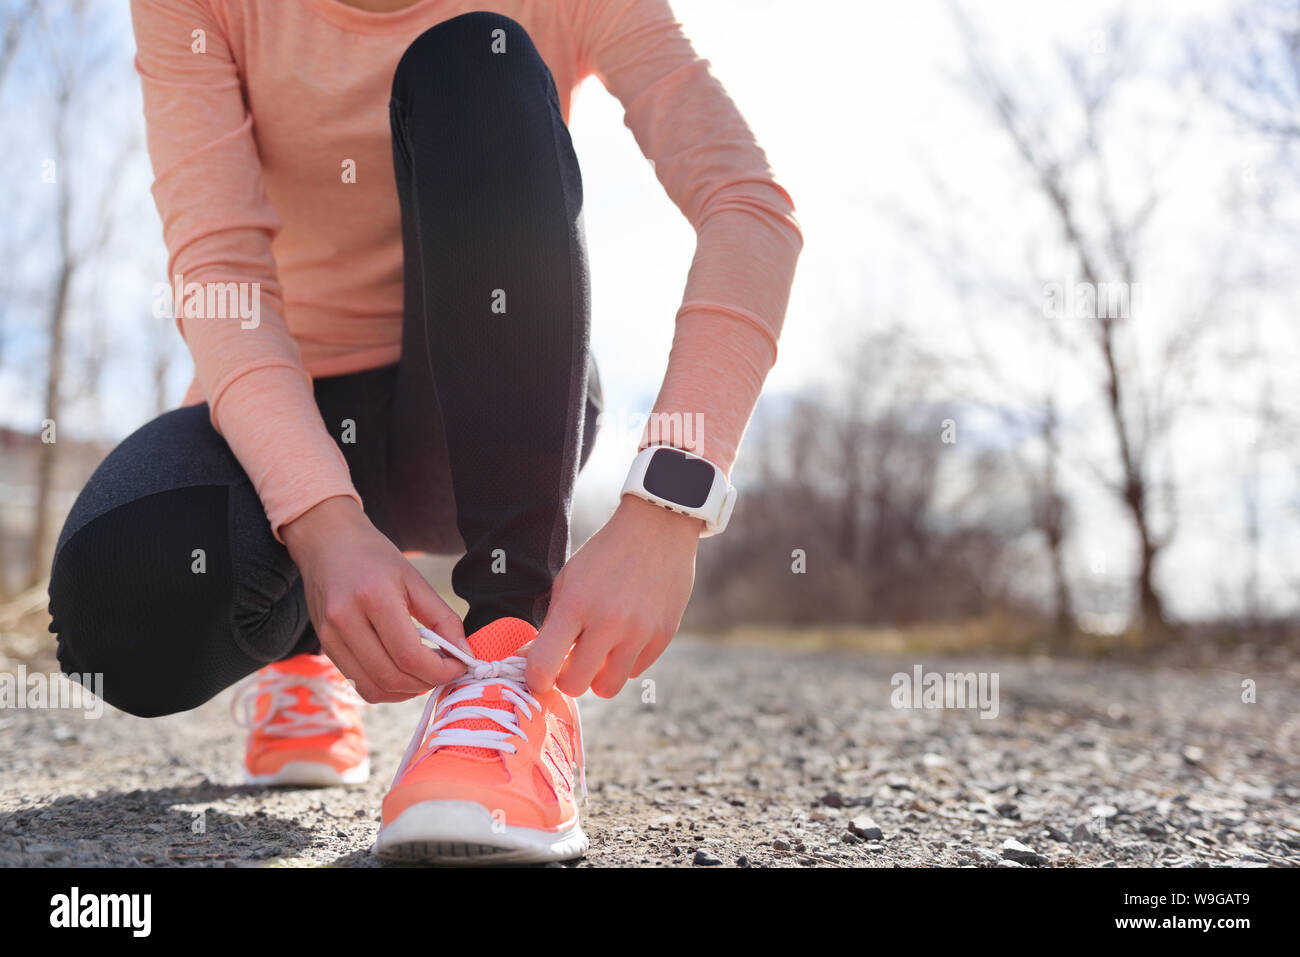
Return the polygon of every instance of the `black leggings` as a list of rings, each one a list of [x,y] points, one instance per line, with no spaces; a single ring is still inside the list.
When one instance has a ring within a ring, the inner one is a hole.
[[[453,589],[469,603],[466,633],[505,615],[541,622],[554,578],[567,558],[572,485],[593,441],[601,395],[588,352],[590,302],[579,169],[550,72],[520,23],[499,14],[475,11],[440,23],[412,42],[394,73],[390,114],[404,247],[405,293],[402,357],[396,365],[315,381],[317,407],[340,446],[371,521],[402,550],[465,553],[454,568]],[[119,709],[145,717],[192,709],[269,662],[318,649],[298,569],[272,534],[264,509],[247,476],[201,405],[166,413],[125,439],[98,468],[72,508],[55,551],[49,592],[60,665],[66,673],[103,673],[104,699]],[[492,33],[506,33],[506,53],[492,52]],[[506,313],[492,311],[496,289],[505,291]]]

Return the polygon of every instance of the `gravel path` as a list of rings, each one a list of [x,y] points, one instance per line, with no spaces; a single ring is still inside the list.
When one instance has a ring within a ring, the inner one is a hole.
[[[1300,863],[1300,677],[1295,670],[1245,676],[1226,669],[1148,669],[1114,664],[1020,660],[923,660],[926,672],[997,671],[1000,713],[987,721],[971,710],[907,710],[891,707],[891,675],[912,672],[916,659],[787,651],[681,639],[651,673],[653,688],[631,683],[616,700],[583,699],[591,796],[584,821],[593,845],[584,865],[875,866],[1290,866]],[[368,786],[356,789],[265,791],[238,784],[242,737],[227,718],[228,693],[195,712],[148,721],[110,711],[96,721],[70,711],[0,711],[0,865],[380,866],[368,851],[377,830],[377,807],[420,711],[417,701],[374,709],[368,719],[376,773]],[[1242,677],[1257,681],[1257,704],[1242,703]]]

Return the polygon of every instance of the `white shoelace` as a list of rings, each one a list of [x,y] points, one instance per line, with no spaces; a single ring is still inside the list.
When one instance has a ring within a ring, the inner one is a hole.
[[[250,730],[267,729],[274,722],[273,732],[276,736],[301,737],[343,731],[353,726],[353,721],[343,714],[342,707],[367,707],[367,702],[351,687],[323,677],[281,673],[269,678],[256,673],[237,686],[231,705],[231,715],[236,725]],[[310,714],[294,710],[300,705],[296,690],[303,688],[308,690],[308,700],[319,709]],[[259,718],[255,717],[258,698],[263,694],[271,694],[271,700],[266,713]]]
[[[413,620],[424,644],[452,655],[466,665],[466,674],[444,685],[436,687],[429,693],[421,720],[405,752],[393,781],[394,786],[406,771],[415,755],[422,750],[454,745],[483,748],[508,753],[517,753],[517,746],[509,740],[516,737],[528,740],[519,724],[519,711],[531,719],[533,708],[541,709],[540,702],[529,691],[525,678],[526,656],[513,656],[498,660],[483,660],[475,657]],[[509,710],[464,703],[482,698],[488,685],[496,685],[502,688],[501,696],[515,707]],[[578,769],[584,803],[587,795],[581,721],[576,700],[574,706],[579,753]],[[485,718],[501,727],[477,729],[451,728],[448,725],[470,718]],[[435,706],[439,706],[442,716],[431,724]],[[440,703],[439,696],[446,687],[450,692]]]

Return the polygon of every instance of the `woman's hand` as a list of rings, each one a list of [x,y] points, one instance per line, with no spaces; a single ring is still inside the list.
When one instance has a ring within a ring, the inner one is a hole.
[[[615,514],[567,563],[555,580],[549,612],[528,655],[527,680],[533,691],[546,691],[553,685],[573,697],[589,688],[601,697],[614,697],[629,678],[639,676],[662,654],[676,632],[693,587],[696,555],[702,521],[674,513],[633,496],[625,496]]]
[[[322,502],[282,528],[282,536],[304,579],[309,613],[325,653],[354,685],[363,698],[371,702],[394,702],[417,696],[464,673],[465,665],[423,645],[411,621],[412,617],[467,651],[462,622],[403,555],[370,521],[352,498],[334,497]]]

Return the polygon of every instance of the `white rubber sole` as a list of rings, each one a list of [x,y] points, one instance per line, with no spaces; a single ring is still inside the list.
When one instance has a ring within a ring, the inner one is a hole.
[[[387,860],[410,863],[471,865],[506,865],[563,861],[582,857],[589,845],[576,813],[568,826],[556,832],[506,825],[495,821],[487,808],[471,801],[426,801],[410,806],[391,823],[381,827],[373,850],[376,855]]]
[[[370,765],[368,757],[360,764],[340,773],[331,765],[319,762],[297,761],[288,762],[275,773],[262,775],[253,775],[245,771],[245,780],[247,784],[263,786],[329,787],[340,786],[353,786],[366,783],[370,775]]]

